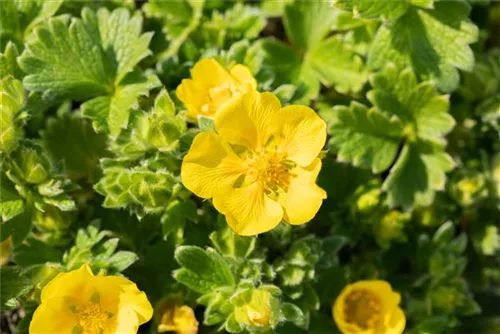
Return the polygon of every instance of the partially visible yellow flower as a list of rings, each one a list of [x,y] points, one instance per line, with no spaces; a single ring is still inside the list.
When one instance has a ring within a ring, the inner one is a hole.
[[[259,93],[254,91],[241,96],[224,105],[215,117],[215,125],[217,132],[201,132],[196,136],[188,153],[183,160],[181,175],[184,185],[199,197],[212,198],[215,208],[226,216],[227,223],[239,235],[254,235],[268,231],[277,226],[282,219],[291,224],[302,224],[311,220],[317,213],[327,193],[315,184],[321,168],[321,161],[318,157],[326,141],[326,123],[311,109],[305,106],[287,106],[282,108],[277,97],[271,93]]]
[[[0,265],[2,266],[8,263],[10,259],[12,252],[12,241],[11,237],[7,238],[7,239],[0,243]]]
[[[65,273],[61,273],[48,283],[41,292],[41,303],[34,313],[29,330],[31,334],[40,334],[55,333],[60,334],[131,333],[137,333],[138,326],[150,320],[154,311],[144,292],[139,291],[136,284],[122,277],[112,276],[94,275],[88,265],[84,265],[79,269]]]
[[[168,331],[177,333],[178,334],[197,334],[198,330],[198,322],[195,316],[193,309],[186,305],[179,305],[168,303],[163,306],[160,318],[160,322],[158,326],[158,332],[160,333]]]
[[[347,334],[402,334],[405,327],[406,321],[405,314],[399,306],[401,298],[399,293],[393,291],[389,283],[382,280],[367,280],[356,282],[345,287],[335,301],[333,308],[333,315],[335,322],[342,333]]]
[[[176,92],[177,97],[184,103],[190,116],[195,119],[200,115],[209,117],[213,117],[221,106],[232,98],[256,89],[257,83],[249,68],[240,64],[236,64],[226,69],[213,58],[199,60],[192,69],[191,72],[192,79],[184,79],[181,84],[177,87]]]

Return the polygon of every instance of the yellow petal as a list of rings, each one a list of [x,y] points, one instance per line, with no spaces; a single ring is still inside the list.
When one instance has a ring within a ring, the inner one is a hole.
[[[88,264],[84,264],[79,269],[64,273],[59,274],[44,287],[41,293],[41,301],[42,303],[52,298],[67,296],[81,296],[81,292],[94,276]]]
[[[277,113],[273,115],[272,123],[276,134],[281,140],[278,149],[287,153],[289,159],[304,167],[309,166],[319,154],[324,146],[326,141],[326,124],[311,108],[304,106],[293,105],[284,107]]]
[[[210,198],[216,195],[227,192],[246,168],[243,162],[232,150],[228,145],[221,140],[220,136],[212,132],[201,132],[195,138],[187,155],[184,157],[181,169],[181,176],[183,184],[191,191],[201,198]]]
[[[259,184],[255,183],[243,188],[237,188],[223,195],[215,196],[213,202],[216,209],[225,215],[228,224],[237,234],[246,236],[259,234],[270,230],[277,226],[280,222],[283,216],[283,211],[280,205],[266,196]]]
[[[326,192],[321,188],[316,185],[316,180],[321,168],[321,160],[316,158],[312,164],[306,168],[298,167],[291,172],[296,175],[291,180],[286,194],[282,203],[284,210],[284,220],[291,224],[302,224],[311,220],[316,214],[321,206],[322,202],[326,197]]]
[[[238,84],[243,85],[246,90],[246,91],[255,90],[257,87],[257,82],[254,77],[252,73],[248,67],[240,64],[236,64],[230,68],[230,73],[233,77],[238,83]]]
[[[232,77],[227,70],[214,59],[212,58],[206,58],[208,59],[203,59],[197,62],[191,71],[191,76],[196,82],[201,84],[206,87],[217,86],[226,83],[234,81]]]
[[[250,92],[232,99],[222,106],[217,113],[215,117],[215,122],[217,131],[222,137],[225,140],[232,144],[244,146],[251,149],[255,149],[263,147],[271,135],[271,118],[280,108],[280,103],[277,97],[273,94],[269,92],[261,93],[254,91]]]
[[[405,315],[403,311],[400,307],[397,307],[392,313],[390,316],[389,320],[385,325],[387,334],[402,334],[405,328],[406,323],[406,319]]]
[[[204,101],[205,96],[207,93],[206,88],[191,79],[183,79],[181,83],[176,90],[176,94],[180,101],[182,101],[186,107],[190,116],[194,118],[199,114],[202,106],[205,102]]]
[[[42,303],[35,311],[29,327],[29,334],[45,334],[50,333],[71,334],[73,329],[78,323],[77,313],[72,312],[70,308],[74,304],[70,299],[62,297],[54,297],[47,303]]]

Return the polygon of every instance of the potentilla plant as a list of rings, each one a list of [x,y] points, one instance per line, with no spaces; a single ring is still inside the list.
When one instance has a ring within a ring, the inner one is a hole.
[[[1,332],[43,334],[148,333],[383,334],[498,333],[500,326],[500,83],[500,3],[486,0],[258,0],[254,1],[174,0],[134,1],[0,0],[0,274]]]

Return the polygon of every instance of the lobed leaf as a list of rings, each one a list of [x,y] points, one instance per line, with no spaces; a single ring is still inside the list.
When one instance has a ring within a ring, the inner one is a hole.
[[[445,92],[450,92],[457,88],[459,81],[458,69],[465,71],[472,71],[474,63],[474,56],[469,44],[474,43],[478,37],[478,28],[467,18],[470,11],[470,5],[464,1],[453,1],[449,2],[435,2],[434,9],[410,8],[406,14],[389,26],[381,26],[373,42],[369,52],[367,65],[372,69],[382,68],[389,60],[401,67],[411,66],[420,77],[435,80],[439,89]]]
[[[396,118],[390,118],[376,109],[367,109],[365,106],[352,101],[350,107],[338,106],[334,108],[335,118],[334,122],[330,130],[333,135],[330,144],[339,150],[338,155],[338,160],[351,162],[356,166],[367,168],[371,168],[374,173],[378,173],[387,169],[393,162],[397,154],[403,129],[402,123]]]

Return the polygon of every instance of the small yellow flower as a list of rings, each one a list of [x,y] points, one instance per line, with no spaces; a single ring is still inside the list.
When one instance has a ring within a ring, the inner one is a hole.
[[[302,224],[311,220],[319,209],[327,193],[315,183],[321,167],[321,161],[318,156],[326,142],[326,123],[310,108],[303,106],[288,106],[281,108],[278,98],[273,93],[260,93],[253,91],[239,97],[224,105],[215,117],[215,126],[217,133],[203,131],[196,136],[188,153],[183,160],[181,175],[184,185],[199,197],[212,198],[215,208],[225,216],[230,227],[239,235],[254,235],[268,231],[277,226],[282,219],[291,224]]]
[[[236,321],[241,324],[252,327],[269,327],[271,320],[271,300],[272,296],[268,291],[262,289],[253,291],[251,298],[248,303],[242,305],[235,308],[234,312]]]
[[[100,275],[94,276],[88,265],[84,265],[79,269],[65,273],[61,273],[48,283],[41,292],[41,304],[34,313],[29,330],[30,334],[65,333],[71,334],[78,333],[82,334],[109,333],[136,333],[140,325],[148,321],[152,317],[153,309],[144,292],[139,291],[136,284],[124,278],[116,276],[104,276]]]
[[[192,79],[184,79],[180,85],[176,88],[176,95],[186,106],[190,117],[195,119],[200,115],[208,117],[213,117],[222,105],[233,98],[245,93],[256,89],[257,83],[249,68],[240,64],[236,64],[227,69],[222,66],[213,58],[199,60],[192,69],[191,72]]]
[[[393,291],[389,283],[381,280],[366,280],[347,285],[342,291],[335,302],[332,311],[335,322],[342,333],[347,334],[402,334],[405,327],[406,321],[404,312],[399,306],[401,298],[399,294]]]
[[[7,239],[0,243],[0,266],[2,266],[8,263],[10,259],[12,252],[12,241],[11,237],[7,238]]]
[[[169,331],[170,332],[174,332],[178,334],[196,334],[198,331],[198,322],[195,316],[193,309],[186,305],[178,305],[168,302],[162,306],[160,321],[158,328],[158,332],[161,333]]]

